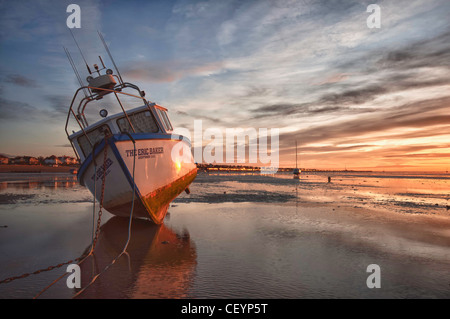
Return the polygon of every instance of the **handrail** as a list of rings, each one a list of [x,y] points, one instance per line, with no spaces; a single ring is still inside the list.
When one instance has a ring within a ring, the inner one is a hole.
[[[131,120],[129,118],[127,113],[126,113],[124,108],[116,92],[114,92],[115,97],[116,97],[118,102],[122,109],[123,113],[124,113],[127,120],[130,126],[134,133],[136,133],[136,132],[133,125],[132,124]]]
[[[110,93],[114,93],[131,128],[135,132],[134,128],[121,102],[117,93],[137,98],[143,100],[149,111],[153,113],[150,106],[148,102],[142,95],[140,96],[124,92],[121,90],[127,87],[137,90],[141,94],[142,91],[136,85],[129,83],[125,82],[117,86],[112,89],[101,88],[89,86],[84,86],[77,89],[70,105],[66,121],[65,128],[66,134],[76,155],[78,160],[80,160],[78,153],[76,150],[72,141],[69,137],[68,126],[71,115],[75,118],[83,133],[90,145],[93,146],[92,142],[89,138],[85,129],[89,125],[84,114],[84,111],[87,106],[87,104],[95,100],[99,100],[101,98],[105,95]],[[104,92],[93,94],[89,96],[85,97],[79,102],[77,110],[78,114],[77,115],[73,109],[75,100],[80,91],[88,88],[90,93],[92,89],[99,90]]]

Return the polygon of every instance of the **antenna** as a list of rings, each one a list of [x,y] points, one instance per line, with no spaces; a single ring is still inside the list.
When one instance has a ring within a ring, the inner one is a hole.
[[[67,48],[64,47],[65,52],[68,59],[78,80],[81,88],[82,87],[84,86],[84,85],[81,79],[80,75],[77,70],[75,66],[74,62],[70,54],[70,53]],[[86,98],[89,96],[87,94],[84,88],[83,91],[83,92]]]
[[[79,46],[71,29],[69,27],[69,30],[73,38],[76,45],[77,46],[84,61],[86,66],[89,73],[89,74],[93,74],[92,73],[81,50]]]
[[[119,78],[121,83],[123,84],[123,81],[119,71],[112,56],[106,43],[101,33],[97,30],[99,36],[110,58],[113,64]]]
[[[98,56],[102,64],[103,68],[106,68],[106,66],[105,66],[101,57],[102,56]]]

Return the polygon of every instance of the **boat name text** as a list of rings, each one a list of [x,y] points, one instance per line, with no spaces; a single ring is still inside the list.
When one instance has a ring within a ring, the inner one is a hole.
[[[138,159],[147,158],[153,158],[158,154],[163,154],[164,152],[164,147],[151,147],[149,148],[142,148],[134,150],[125,150],[127,158],[128,157],[138,156],[137,157]]]
[[[96,174],[93,174],[91,178],[93,181],[95,177],[96,182],[97,181],[101,178],[103,178],[104,173],[106,170],[106,176],[108,175],[110,171],[108,169],[113,163],[113,161],[109,158],[107,158],[104,164],[99,167],[96,172]]]

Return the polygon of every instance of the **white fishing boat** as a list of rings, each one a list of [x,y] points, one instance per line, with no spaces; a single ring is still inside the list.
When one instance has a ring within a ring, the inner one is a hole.
[[[133,209],[133,217],[150,219],[157,224],[162,224],[171,201],[184,191],[189,192],[188,187],[196,177],[197,169],[190,151],[191,147],[190,142],[186,137],[172,133],[173,129],[167,113],[167,109],[145,99],[145,92],[140,90],[136,85],[123,81],[103,37],[99,34],[115,68],[116,73],[111,69],[107,69],[99,56],[102,68],[95,64],[93,73],[85,63],[90,74],[87,79],[88,85],[84,85],[70,55],[66,49],[67,55],[80,84],[80,88],[76,91],[69,109],[65,129],[69,140],[81,164],[77,174],[80,184],[88,188],[107,211],[115,215],[128,217]],[[79,131],[68,132],[69,123],[79,125]],[[131,108],[126,105],[131,100],[137,100],[141,106]],[[117,113],[108,116],[108,110],[114,110],[113,103],[116,107]],[[173,151],[174,146],[186,152]],[[102,107],[98,113],[99,103]]]

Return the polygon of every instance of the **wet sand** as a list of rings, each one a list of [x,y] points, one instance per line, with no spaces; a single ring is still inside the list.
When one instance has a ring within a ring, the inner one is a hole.
[[[328,174],[304,174],[301,180],[293,180],[290,174],[267,176],[256,174],[212,174],[200,173],[191,187],[191,195],[183,194],[172,203],[164,225],[157,227],[144,220],[133,220],[128,256],[123,256],[78,298],[384,298],[450,298],[450,212],[447,208],[449,178],[432,176],[344,175],[332,176],[332,183],[327,183]],[[57,264],[80,256],[91,243],[92,225],[92,195],[77,183],[73,176],[66,174],[25,176],[0,174],[0,227],[0,243],[0,275],[1,279]],[[128,237],[128,220],[104,213],[96,253],[83,263],[81,269],[83,286],[119,254]],[[62,268],[0,285],[0,298],[32,298],[66,270]],[[67,288],[65,277],[45,292],[40,298],[72,298],[77,291]],[[369,289],[365,283],[369,274],[366,270],[369,264],[379,264],[381,271],[381,288]]]
[[[21,165],[0,165],[0,173],[68,173],[73,169],[77,170],[80,166],[68,166],[62,165],[55,167],[43,165]]]

